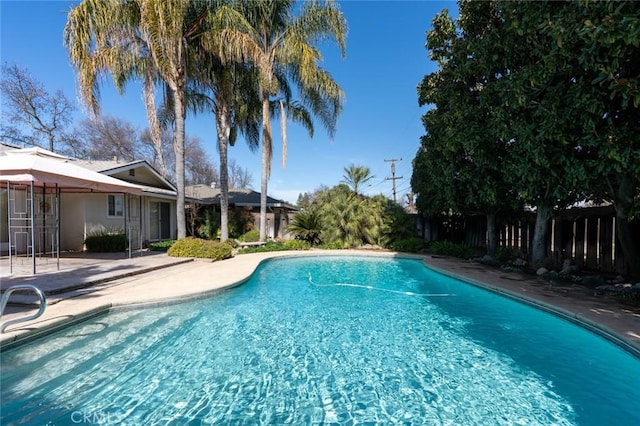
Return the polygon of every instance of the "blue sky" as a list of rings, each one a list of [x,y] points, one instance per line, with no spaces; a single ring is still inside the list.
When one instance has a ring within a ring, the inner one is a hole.
[[[433,17],[445,7],[456,16],[457,4],[453,1],[367,1],[347,0],[340,3],[349,27],[345,59],[340,58],[338,49],[332,44],[323,50],[324,60],[321,66],[330,72],[346,93],[346,101],[333,141],[318,123],[313,140],[301,127],[288,123],[288,152],[286,168],[281,167],[281,141],[279,133],[274,134],[274,158],[268,194],[295,203],[299,193],[311,191],[321,185],[334,186],[342,180],[345,167],[352,163],[369,167],[374,176],[365,192],[370,195],[382,193],[392,199],[391,164],[384,159],[403,159],[396,163],[396,181],[398,200],[410,191],[411,163],[419,146],[419,138],[424,132],[420,118],[426,109],[418,107],[416,87],[424,75],[436,70],[435,64],[430,62],[425,47],[425,32],[430,28]],[[63,44],[62,37],[67,12],[75,2],[65,1],[26,1],[0,0],[1,30],[1,64],[23,66],[52,93],[60,88],[69,99],[77,99],[76,77]],[[105,81],[101,90],[102,113],[127,119],[140,129],[146,128],[146,117],[138,86],[130,85],[124,96],[120,96],[109,81]],[[218,165],[213,115],[187,116],[186,134],[199,137],[212,160]],[[228,155],[253,173],[252,188],[260,190],[260,154],[247,149],[240,139]],[[77,120],[84,118],[85,114],[79,105]],[[274,123],[274,133],[280,124]]]

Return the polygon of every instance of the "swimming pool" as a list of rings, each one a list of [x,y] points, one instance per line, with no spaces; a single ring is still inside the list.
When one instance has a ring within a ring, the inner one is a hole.
[[[188,424],[320,424],[324,423],[427,424],[639,424],[640,360],[600,337],[562,319],[432,271],[418,260],[397,258],[339,257],[303,257],[265,261],[246,284],[207,300],[150,309],[110,313],[24,346],[4,352],[1,360],[2,424]]]

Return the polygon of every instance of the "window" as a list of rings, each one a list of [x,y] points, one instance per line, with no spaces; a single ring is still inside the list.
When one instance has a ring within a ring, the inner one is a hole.
[[[124,217],[124,196],[120,194],[116,195],[108,194],[108,217]]]

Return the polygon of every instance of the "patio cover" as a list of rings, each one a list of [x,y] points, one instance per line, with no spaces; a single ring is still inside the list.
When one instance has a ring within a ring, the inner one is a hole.
[[[30,218],[36,218],[33,199],[34,195],[33,191],[35,187],[42,188],[56,188],[56,198],[62,190],[73,191],[128,193],[138,195],[142,193],[143,187],[110,177],[74,164],[72,160],[41,148],[30,148],[4,151],[4,155],[0,155],[0,182],[8,187],[12,185],[27,185],[31,187],[30,197],[31,201]],[[32,248],[30,255],[32,259],[32,274],[36,275],[36,256],[33,244],[36,237],[36,225],[30,225]],[[11,252],[11,237],[9,237],[9,245],[11,272],[13,272],[13,256]],[[56,248],[56,258],[59,266],[59,242]],[[59,225],[56,224],[56,237],[59,241]],[[8,229],[11,229],[11,217],[8,216]]]
[[[35,186],[45,186],[56,185],[60,188],[75,188],[98,192],[121,192],[133,194],[139,194],[143,191],[141,186],[122,181],[76,165],[67,159],[44,150],[36,150],[25,152],[19,152],[27,150],[16,150],[14,151],[7,151],[5,155],[0,156],[0,181],[8,181],[12,183],[21,183],[25,184],[33,182]]]

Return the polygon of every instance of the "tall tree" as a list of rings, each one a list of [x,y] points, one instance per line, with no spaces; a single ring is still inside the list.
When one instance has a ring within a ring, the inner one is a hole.
[[[65,31],[65,44],[78,71],[81,92],[90,105],[97,105],[99,90],[97,79],[101,73],[110,72],[117,86],[121,86],[130,76],[140,78],[140,70],[148,70],[150,78],[157,76],[167,85],[172,96],[174,124],[174,146],[177,193],[177,235],[179,239],[186,236],[185,200],[185,103],[184,94],[188,73],[188,44],[198,37],[208,15],[209,2],[189,2],[181,0],[85,0],[70,12]],[[148,88],[152,85],[147,81],[144,87]]]
[[[185,197],[185,119],[186,115],[185,102],[185,88],[187,83],[188,61],[188,42],[196,38],[199,34],[208,14],[207,2],[186,2],[182,0],[140,0],[140,30],[147,42],[147,46],[157,72],[170,89],[173,98],[174,114],[174,150],[176,162],[177,210],[177,224],[178,238],[186,238]]]
[[[500,96],[492,91],[493,83],[505,73],[500,61],[492,60],[487,41],[491,31],[495,31],[499,22],[494,4],[462,1],[460,5],[460,16],[457,26],[446,10],[436,16],[433,21],[433,28],[427,32],[427,47],[431,59],[438,64],[439,70],[425,77],[418,88],[420,105],[430,104],[436,107],[423,115],[423,122],[428,133],[422,140],[422,147],[415,159],[412,186],[419,193],[418,204],[423,212],[434,215],[450,212],[464,214],[482,214],[486,217],[487,229],[487,253],[494,256],[498,244],[496,218],[499,212],[516,206],[517,196],[511,189],[508,177],[504,171],[504,165],[508,158],[508,144],[499,131],[501,127],[495,116],[495,111],[500,108]]]
[[[189,103],[196,112],[208,108],[214,114],[220,165],[220,205],[221,209],[220,228],[220,241],[226,241],[229,237],[229,204],[228,200],[229,182],[228,147],[234,145],[239,132],[243,134],[251,150],[257,149],[259,145],[259,127],[260,105],[256,82],[257,73],[254,68],[235,62],[221,62],[220,57],[220,48],[218,26],[214,23],[221,17],[213,10],[212,23],[200,39],[202,45],[196,50],[199,66],[194,71],[193,78],[190,82],[190,90]]]
[[[185,183],[191,185],[203,183],[209,184],[220,181],[219,175],[214,162],[210,160],[203,147],[203,142],[199,137],[187,136],[185,144]]]
[[[553,21],[566,14],[571,17],[580,6],[578,2],[522,2],[515,4],[499,3],[499,9],[504,25],[489,38],[492,44],[499,46],[509,71],[508,77],[497,80],[495,93],[502,93],[501,122],[505,140],[509,141],[511,153],[505,167],[510,176],[514,187],[526,203],[536,208],[536,221],[533,238],[532,261],[534,265],[542,263],[548,256],[547,247],[550,219],[555,208],[563,208],[587,196],[590,178],[586,168],[587,164],[575,155],[582,143],[584,117],[587,112],[582,94],[586,77],[581,69],[549,50],[558,41],[550,32],[544,29],[544,22]]]
[[[153,156],[156,151],[150,139],[148,130],[141,132],[130,123],[120,118],[111,116],[102,116],[94,120],[87,119],[82,121],[77,128],[78,139],[82,143],[78,148],[76,157],[94,160],[110,160],[115,158],[124,162],[146,159],[155,168],[159,167]],[[209,159],[202,145],[201,138],[187,136],[185,143],[185,181],[189,184],[220,182],[213,162]],[[172,139],[171,135],[166,130],[162,136],[163,147],[166,153],[165,158],[165,164],[167,171],[164,177],[170,181],[173,181],[173,170],[175,162],[173,158]]]
[[[167,177],[168,173],[163,146],[161,125],[158,119],[155,102],[155,92],[156,82],[160,80],[148,47],[147,42],[140,30],[140,19],[139,2],[134,0],[116,1],[84,0],[69,12],[64,32],[64,42],[71,60],[77,70],[80,97],[90,110],[93,119],[97,119],[100,113],[100,82],[103,77],[110,73],[118,93],[123,94],[127,81],[143,79],[142,94],[149,126],[149,135],[155,149],[155,164],[163,176]]]
[[[640,150],[636,143],[640,120],[639,61],[640,20],[635,2],[595,1],[559,2],[514,2],[500,1],[480,3],[466,0],[460,2],[458,29],[441,15],[430,33],[431,52],[439,59],[440,70],[424,80],[420,88],[425,100],[436,103],[438,108],[427,113],[424,119],[428,132],[414,163],[441,171],[437,173],[414,168],[415,181],[423,190],[429,178],[444,185],[442,195],[433,190],[429,195],[445,204],[472,206],[460,188],[471,188],[476,201],[482,199],[485,186],[474,186],[473,181],[462,179],[469,171],[479,183],[498,170],[511,186],[511,193],[537,209],[531,261],[535,264],[546,260],[550,217],[554,208],[561,208],[578,200],[603,198],[613,201],[616,207],[619,240],[626,259],[638,259],[638,245],[630,237],[626,227],[637,212],[640,198],[639,164]],[[475,143],[481,133],[473,130],[477,127],[498,142],[494,147],[502,146],[501,170],[478,168],[478,154],[495,153],[486,149],[488,145]],[[457,164],[453,171],[437,159]],[[640,276],[639,265],[632,274]],[[474,115],[465,113],[479,107]],[[420,192],[419,205],[425,206]],[[453,182],[468,182],[459,187]],[[569,258],[570,253],[559,253]],[[439,175],[448,176],[444,181]]]
[[[238,19],[228,20],[221,34],[223,59],[253,64],[259,71],[259,92],[262,104],[262,161],[260,239],[266,240],[266,206],[268,181],[271,171],[272,154],[271,101],[287,86],[287,78],[296,85],[303,105],[309,108],[333,136],[344,96],[342,89],[318,63],[323,58],[317,44],[326,40],[335,40],[344,56],[347,26],[345,20],[336,3],[329,0],[324,2],[308,1],[298,4],[293,0],[246,1],[235,3],[234,11],[229,9],[228,14],[238,13]],[[283,167],[286,156],[286,119],[300,120],[312,134],[312,124],[304,114],[305,109],[293,108],[297,106],[286,99],[280,103],[281,124],[283,137]],[[299,15],[293,15],[293,7],[299,5]],[[285,104],[289,104],[289,109],[285,110]]]
[[[75,109],[74,104],[59,90],[52,94],[48,92],[42,84],[33,78],[26,68],[21,68],[16,64],[2,66],[2,78],[0,82],[0,87],[4,102],[8,108],[3,111],[3,137],[8,137],[16,142],[26,143],[45,147],[52,152],[64,150],[65,132],[72,119],[72,115]],[[14,128],[11,132],[5,133],[5,130],[11,129],[13,125],[30,128],[31,133],[26,135],[18,128]],[[6,119],[10,125],[5,124]]]
[[[616,210],[616,233],[628,268],[626,273],[636,279],[640,279],[640,242],[632,239],[631,220],[640,217],[640,128],[640,7],[636,1],[599,1],[583,0],[571,7],[553,14],[543,21],[541,31],[547,32],[554,42],[550,44],[547,66],[552,58],[558,63],[565,64],[575,70],[574,86],[578,89],[576,95],[570,101],[580,114],[571,118],[579,120],[581,138],[574,154],[581,162],[586,163],[585,173],[591,178],[590,193],[613,202]]]
[[[248,169],[243,167],[235,160],[231,159],[228,163],[229,172],[228,175],[229,189],[247,189],[251,187],[251,183],[253,179],[253,175],[251,173]]]
[[[112,116],[101,116],[100,118],[91,120],[87,119],[82,121],[78,127],[80,138],[83,143],[83,148],[79,157],[94,160],[109,160],[115,157],[122,161],[131,161],[138,160],[142,158],[149,158],[148,145],[140,143],[140,133],[131,123],[123,119]]]

